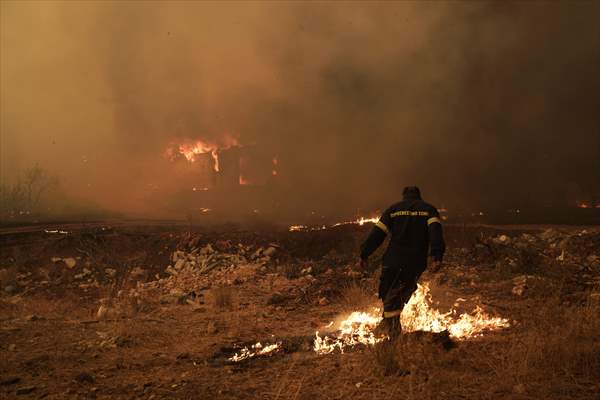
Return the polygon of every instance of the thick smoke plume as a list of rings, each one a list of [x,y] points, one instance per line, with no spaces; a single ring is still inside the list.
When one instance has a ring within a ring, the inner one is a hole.
[[[59,176],[64,192],[108,209],[157,216],[173,205],[171,197],[183,189],[163,151],[170,143],[187,139],[215,140],[226,134],[237,136],[242,144],[254,144],[280,160],[287,209],[316,208],[326,213],[382,208],[398,198],[403,185],[417,184],[432,203],[456,209],[483,207],[516,207],[562,204],[600,196],[600,38],[599,2],[401,2],[395,3],[289,2],[12,2],[1,2],[1,174],[5,183],[36,162]]]

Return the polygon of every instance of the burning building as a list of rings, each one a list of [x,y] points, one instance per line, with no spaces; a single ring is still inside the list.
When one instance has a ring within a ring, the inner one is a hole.
[[[164,154],[171,162],[173,173],[182,187],[177,197],[182,200],[186,209],[216,210],[233,212],[238,215],[248,215],[261,213],[260,206],[268,205],[271,213],[277,204],[278,182],[280,175],[278,157],[256,145],[242,145],[231,136],[226,136],[219,142],[213,143],[200,140],[171,144]]]

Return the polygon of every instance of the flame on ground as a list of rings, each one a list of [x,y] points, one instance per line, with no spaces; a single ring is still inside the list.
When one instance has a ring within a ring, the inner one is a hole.
[[[300,231],[312,231],[323,230],[334,227],[345,225],[349,225],[354,224],[362,226],[367,223],[376,223],[380,219],[377,217],[360,217],[355,220],[351,221],[345,221],[336,223],[330,226],[323,225],[321,226],[292,225],[287,229],[291,232]]]
[[[279,342],[264,346],[259,342],[249,347],[245,347],[228,359],[229,361],[234,362],[238,362],[246,360],[253,358],[257,356],[263,356],[271,354],[277,350],[282,346]]]
[[[304,225],[293,225],[288,228],[290,232],[311,231],[324,230],[328,227],[324,225],[320,226],[312,226],[312,227]]]
[[[317,330],[314,342],[314,351],[320,354],[328,354],[336,350],[343,352],[345,348],[355,346],[359,344],[368,345],[373,345],[385,339],[376,336],[373,332],[382,317],[377,316],[378,310],[374,308],[374,313],[358,312],[354,312],[347,318],[341,322],[335,337],[333,338],[326,336],[321,338]]]
[[[479,336],[484,332],[506,328],[510,326],[508,319],[488,315],[478,306],[470,313],[458,314],[454,309],[444,314],[431,307],[431,298],[429,284],[420,285],[407,304],[401,316],[403,332],[421,331],[434,332],[448,331],[450,336],[456,339],[466,339]],[[314,342],[314,351],[320,354],[328,354],[333,352],[337,349],[341,352],[358,344],[373,345],[387,338],[375,335],[373,331],[381,319],[380,310],[375,308],[372,313],[354,312],[341,322],[335,335],[331,337],[327,336],[321,337],[317,330]]]
[[[361,226],[365,224],[366,223],[375,223],[379,221],[379,217],[373,217],[369,218],[361,217],[355,220],[351,221],[347,221],[335,223],[333,226],[334,227],[343,225],[356,224]]]
[[[577,202],[576,204],[578,208],[585,208],[583,209],[592,208],[600,208],[600,202],[596,204],[595,205],[589,202]]]

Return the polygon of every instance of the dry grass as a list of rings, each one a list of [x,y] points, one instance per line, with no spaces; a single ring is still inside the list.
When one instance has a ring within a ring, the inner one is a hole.
[[[219,287],[211,290],[213,302],[214,307],[220,310],[229,309],[233,308],[233,289],[230,287]]]
[[[427,340],[427,336],[403,335],[394,343],[383,343],[368,349],[366,355],[370,361],[370,376],[376,381],[389,388],[385,393],[395,396],[399,393],[390,393],[395,384],[406,398],[526,398],[597,399],[600,387],[600,301],[590,296],[586,303],[575,306],[564,306],[555,295],[552,299],[540,299],[529,318],[507,332],[496,335],[487,335],[485,340],[474,340],[458,343],[458,347],[447,351],[434,341]]]
[[[561,394],[565,395],[580,390],[592,382],[600,382],[600,304],[590,297],[583,305],[566,307],[560,304],[556,298],[550,300],[540,307],[536,314],[519,335],[509,343],[504,356],[491,365],[499,380],[512,387],[522,385],[547,390],[549,395]]]
[[[350,312],[360,310],[366,310],[373,306],[378,305],[378,301],[374,293],[374,291],[368,283],[360,282],[350,282],[342,287],[340,295],[340,303],[343,310]]]
[[[373,360],[374,372],[377,375],[387,376],[398,375],[403,375],[407,372],[401,368],[400,359],[401,354],[398,348],[398,341],[384,341],[374,346],[369,348]]]

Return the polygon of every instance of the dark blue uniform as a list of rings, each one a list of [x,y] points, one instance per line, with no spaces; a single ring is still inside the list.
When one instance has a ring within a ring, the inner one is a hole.
[[[383,258],[383,266],[379,288],[379,296],[384,304],[384,317],[388,318],[400,315],[404,306],[417,288],[416,282],[426,268],[428,252],[435,261],[442,261],[445,250],[440,216],[436,208],[422,200],[418,187],[407,187],[404,191],[403,200],[391,206],[384,212],[371,233],[361,247],[361,258],[366,259],[381,245],[387,234],[391,235],[388,247]]]

